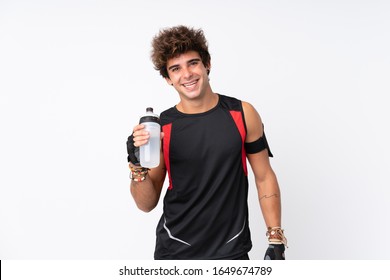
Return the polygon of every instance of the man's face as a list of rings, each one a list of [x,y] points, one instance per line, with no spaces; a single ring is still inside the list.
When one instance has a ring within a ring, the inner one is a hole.
[[[171,85],[173,85],[180,95],[180,97],[189,100],[197,99],[203,97],[207,90],[211,90],[208,79],[207,70],[210,66],[205,67],[198,52],[194,51],[189,51],[176,57],[172,58],[167,61],[167,69],[169,77],[165,80]]]

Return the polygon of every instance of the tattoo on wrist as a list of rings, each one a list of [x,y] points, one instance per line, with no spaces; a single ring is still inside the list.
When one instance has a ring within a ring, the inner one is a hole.
[[[276,192],[275,194],[269,195],[264,195],[261,197],[260,198],[261,201],[263,198],[269,198],[273,197],[278,198],[279,196]]]

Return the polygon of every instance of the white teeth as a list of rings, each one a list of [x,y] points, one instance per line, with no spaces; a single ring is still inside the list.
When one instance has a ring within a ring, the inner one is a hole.
[[[182,85],[185,87],[189,87],[195,85],[197,81],[193,81],[193,82],[185,84]]]

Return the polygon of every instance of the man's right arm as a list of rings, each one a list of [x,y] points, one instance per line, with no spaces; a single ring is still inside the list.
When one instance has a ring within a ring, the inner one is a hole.
[[[133,198],[136,204],[139,209],[145,212],[149,212],[155,208],[158,203],[166,175],[166,171],[164,159],[162,149],[160,151],[160,164],[155,168],[150,169],[146,175],[145,179],[141,181],[137,180],[131,180],[130,187],[130,191]],[[149,135],[147,131],[144,130],[144,125],[140,124],[135,126],[133,132],[133,143],[129,143],[127,144],[137,148],[147,143],[149,139]],[[130,173],[132,168],[140,168],[140,166],[136,166],[131,162],[129,162]],[[161,133],[161,140],[163,136],[163,133]],[[129,151],[129,146],[128,147],[128,153]]]
[[[145,180],[139,182],[131,180],[130,188],[131,194],[136,204],[139,209],[145,212],[149,212],[155,208],[158,203],[162,189],[166,174],[166,170],[162,152],[160,158],[160,165],[157,167],[150,170],[146,176]]]

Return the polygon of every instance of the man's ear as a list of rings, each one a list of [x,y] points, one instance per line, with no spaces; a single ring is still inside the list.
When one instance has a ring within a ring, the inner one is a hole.
[[[207,75],[211,74],[210,73],[211,65],[211,61],[207,64],[209,65],[205,65],[205,67],[207,71]]]
[[[168,77],[165,78],[165,79],[168,84],[172,86],[173,86],[173,84],[170,78]]]

